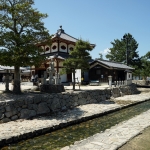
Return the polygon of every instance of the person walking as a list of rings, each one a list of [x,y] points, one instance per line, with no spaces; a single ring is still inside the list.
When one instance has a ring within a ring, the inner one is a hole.
[[[2,84],[6,83],[5,82],[5,75],[3,75],[2,80]]]
[[[39,81],[38,80],[38,75],[36,73],[35,78],[35,82]]]
[[[31,77],[31,82],[35,82],[34,81],[35,78],[33,74]]]

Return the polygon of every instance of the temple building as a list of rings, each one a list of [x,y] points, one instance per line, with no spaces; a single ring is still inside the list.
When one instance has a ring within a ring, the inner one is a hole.
[[[65,32],[62,28],[62,26],[60,26],[60,30],[59,28],[56,33],[53,35],[52,40],[51,46],[47,45],[44,45],[40,44],[37,46],[41,46],[43,50],[43,51],[42,55],[46,55],[47,59],[47,61],[41,65],[41,66],[37,68],[34,66],[31,67],[32,73],[30,74],[38,74],[38,77],[41,78],[46,70],[49,66],[51,60],[53,57],[54,63],[54,67],[57,72],[57,73],[61,73],[60,72],[63,67],[63,61],[67,58],[69,57],[69,52],[73,49],[75,45],[78,40],[78,39],[71,36],[66,33]],[[65,74],[61,75],[61,82],[71,82],[72,80],[72,74]],[[91,44],[91,46],[95,47],[95,44]]]

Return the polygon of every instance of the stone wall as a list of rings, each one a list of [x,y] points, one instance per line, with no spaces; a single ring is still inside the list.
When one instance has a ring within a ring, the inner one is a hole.
[[[73,108],[79,105],[83,105],[93,103],[98,103],[107,99],[111,99],[111,96],[116,97],[121,96],[121,95],[125,90],[124,94],[134,94],[134,92],[136,88],[135,86],[131,87],[128,87],[128,90],[126,89],[127,87],[122,87],[121,89],[117,88],[108,89],[102,90],[93,90],[81,91],[67,92],[57,93],[47,94],[49,93],[41,94],[34,94],[30,93],[15,97],[11,98],[6,100],[0,101],[0,121],[1,123],[15,120],[20,119],[26,119],[40,115],[45,114],[51,114],[58,111],[64,111],[68,109]]]
[[[132,83],[139,85],[149,85],[150,82],[145,80],[132,80]]]
[[[111,96],[115,98],[118,97],[120,97],[126,95],[130,95],[139,93],[139,90],[138,92],[137,88],[135,84],[131,84],[130,86],[122,86],[114,88],[111,89]]]

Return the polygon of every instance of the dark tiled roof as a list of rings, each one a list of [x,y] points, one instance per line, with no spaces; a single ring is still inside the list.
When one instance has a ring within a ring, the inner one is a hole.
[[[122,63],[109,61],[105,60],[94,60],[94,61],[90,63],[90,65],[96,62],[100,62],[98,63],[101,64],[107,67],[112,68],[125,69],[133,70],[134,68],[128,66]]]
[[[71,36],[65,33],[65,32],[62,28],[62,26],[59,27],[61,28],[57,30],[57,34],[56,32],[53,37],[52,38],[52,39],[56,37],[58,37],[66,40],[69,41],[76,43],[78,40],[78,39]],[[92,47],[94,48],[96,45],[95,44],[91,44]]]
[[[52,38],[58,37],[66,40],[71,41],[76,43],[78,39],[75,38],[65,33],[63,29],[62,30],[62,26],[61,25],[59,30],[58,28],[56,35],[55,33],[54,36]]]
[[[14,70],[14,66],[4,66],[0,65],[0,70],[8,70],[6,69],[10,70]],[[26,68],[22,67],[20,67],[20,70],[26,70]]]
[[[56,57],[62,59],[66,59],[70,56],[69,55],[68,53],[54,52],[56,53],[50,53],[45,55],[49,58],[53,58]]]

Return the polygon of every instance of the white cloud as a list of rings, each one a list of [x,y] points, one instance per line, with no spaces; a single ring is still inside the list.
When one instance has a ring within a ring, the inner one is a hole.
[[[110,52],[109,48],[107,48],[102,51],[99,52],[102,53],[104,55],[105,55],[109,52]]]
[[[102,51],[99,52],[103,55],[103,58],[106,59],[105,57],[108,53],[109,52],[110,52],[109,48],[107,48]]]

